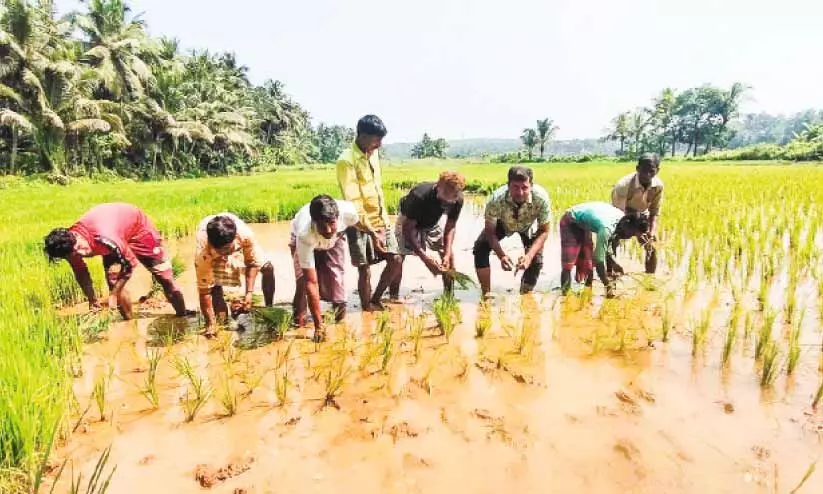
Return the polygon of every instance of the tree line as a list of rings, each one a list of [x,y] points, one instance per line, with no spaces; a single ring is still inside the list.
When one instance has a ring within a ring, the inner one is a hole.
[[[259,163],[290,164],[316,160],[329,151],[319,144],[317,135],[310,126],[309,114],[285,92],[282,82],[270,80],[259,86],[249,83],[248,68],[238,63],[233,54],[196,50],[182,54],[177,39],[149,37],[144,23],[123,0],[87,0],[83,10],[58,17],[53,1],[3,0],[0,11],[0,173],[38,173],[73,174],[109,172],[136,177],[174,176],[243,171]],[[324,137],[330,130],[321,126],[317,131]]]
[[[656,152],[663,156],[667,154],[675,156],[680,148],[685,148],[684,156],[706,154],[715,149],[727,148],[734,132],[730,124],[739,114],[740,107],[750,88],[742,83],[735,83],[728,89],[707,85],[680,91],[667,87],[654,98],[649,106],[621,113],[614,118],[605,139],[619,142],[619,155],[635,156],[645,152]]]

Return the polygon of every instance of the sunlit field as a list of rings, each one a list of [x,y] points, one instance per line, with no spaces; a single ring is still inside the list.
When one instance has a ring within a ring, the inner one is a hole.
[[[487,380],[502,369],[515,377],[512,386],[529,386],[533,380],[551,380],[552,340],[577,360],[671,350],[698,366],[721,375],[739,375],[770,400],[787,400],[812,415],[822,399],[820,322],[823,315],[823,167],[810,164],[663,163],[660,176],[665,184],[663,211],[659,223],[659,273],[651,278],[632,268],[618,283],[618,298],[604,301],[597,283],[593,295],[579,289],[565,300],[547,285],[528,301],[510,293],[480,308],[476,291],[464,291],[460,303],[442,299],[369,319],[369,328],[340,329],[322,346],[286,337],[288,323],[280,313],[262,314],[263,324],[276,334],[264,344],[241,349],[226,334],[206,344],[192,327],[157,344],[138,348],[139,373],[113,360],[88,371],[87,358],[106,346],[96,341],[110,327],[108,317],[58,317],[60,308],[81,302],[82,295],[65,263],[49,265],[42,253],[42,238],[52,227],[68,226],[89,207],[107,201],[128,201],[144,209],[169,240],[190,236],[202,216],[228,210],[255,224],[287,220],[317,193],[339,196],[333,168],[284,169],[270,174],[162,182],[75,183],[65,187],[23,180],[0,183],[0,280],[0,490],[26,490],[42,482],[50,485],[63,461],[83,421],[117,423],[116,401],[142,400],[146,417],[158,410],[176,409],[179,427],[195,426],[213,415],[228,421],[266,406],[300,411],[301,407],[344,409],[358,403],[345,396],[430,399],[438,385],[451,390],[478,372]],[[557,222],[569,205],[592,200],[609,201],[612,183],[634,169],[632,163],[534,164],[535,181],[549,192],[553,205],[553,242],[557,242]],[[393,213],[401,196],[416,181],[434,180],[443,169],[456,169],[466,176],[471,194],[482,196],[505,182],[507,166],[446,161],[386,166],[383,190]],[[790,473],[761,481],[786,493],[798,485],[814,460],[800,459]],[[619,254],[629,267],[639,265],[641,247],[630,241]],[[98,291],[103,289],[100,261],[91,262]],[[116,461],[103,457],[101,485]],[[548,255],[544,270],[559,271],[559,259]],[[112,383],[121,383],[122,397],[111,391]],[[100,451],[85,450],[97,461]],[[529,317],[541,321],[530,330]],[[175,393],[162,391],[175,382]],[[85,492],[90,470],[82,480]],[[62,482],[71,474],[66,466]]]

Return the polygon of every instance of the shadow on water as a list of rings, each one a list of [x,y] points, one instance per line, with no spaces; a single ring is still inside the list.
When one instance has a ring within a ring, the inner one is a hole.
[[[198,317],[181,317],[173,315],[161,315],[150,323],[147,330],[147,346],[154,347],[160,347],[178,343],[188,336],[199,333],[200,322]]]
[[[292,315],[289,310],[279,307],[254,308],[251,312],[238,315],[231,325],[237,332],[237,337],[234,343],[236,347],[245,350],[255,349],[272,343],[281,339],[292,323]]]

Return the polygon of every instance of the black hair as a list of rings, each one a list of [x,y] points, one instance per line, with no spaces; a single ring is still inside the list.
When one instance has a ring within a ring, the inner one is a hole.
[[[527,167],[521,166],[512,166],[508,171],[508,183],[515,181],[521,182],[524,181],[528,181],[529,183],[533,183],[533,173],[532,169]]]
[[[378,116],[369,114],[363,117],[358,121],[356,131],[357,129],[357,135],[366,135],[384,137],[387,135],[387,130],[382,120]]]
[[[642,233],[648,233],[650,226],[648,217],[642,213],[631,211],[633,212],[626,213],[621,219],[618,224],[618,229],[625,231],[628,229]]]
[[[650,166],[656,168],[660,168],[660,156],[656,153],[644,153],[639,157],[637,167]]]
[[[65,259],[72,253],[76,240],[74,234],[65,228],[54,228],[44,239],[44,253],[48,256],[50,261],[54,261],[58,259]]]
[[[321,221],[325,222],[332,221],[338,218],[339,210],[336,201],[331,196],[324,194],[314,197],[311,201],[309,207],[310,216],[313,221]]]
[[[216,216],[207,223],[206,231],[209,244],[218,249],[230,243],[235,239],[237,230],[235,222],[229,216]]]

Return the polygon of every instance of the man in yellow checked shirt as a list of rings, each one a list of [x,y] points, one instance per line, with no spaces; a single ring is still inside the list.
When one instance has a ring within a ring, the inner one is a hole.
[[[357,123],[357,135],[352,145],[341,154],[337,161],[336,169],[339,186],[344,200],[352,202],[357,209],[359,220],[359,227],[350,227],[347,231],[349,248],[352,265],[358,268],[358,291],[363,310],[382,310],[381,296],[391,284],[390,297],[397,299],[399,290],[398,275],[402,267],[396,239],[389,223],[382,187],[381,170],[377,151],[388,131],[380,118],[374,115],[366,115]],[[385,261],[386,265],[375,290],[371,294],[370,266]]]

